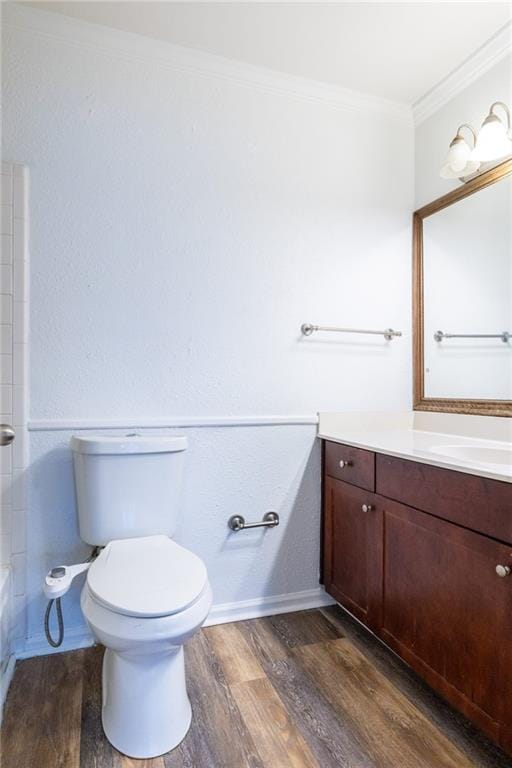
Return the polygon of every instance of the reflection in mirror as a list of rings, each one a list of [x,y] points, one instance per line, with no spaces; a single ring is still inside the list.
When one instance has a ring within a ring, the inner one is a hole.
[[[423,222],[423,266],[424,288],[423,298],[424,326],[423,350],[424,398],[512,400],[512,176],[509,175],[425,218]]]

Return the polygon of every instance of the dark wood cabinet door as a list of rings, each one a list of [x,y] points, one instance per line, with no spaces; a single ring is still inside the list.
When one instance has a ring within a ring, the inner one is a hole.
[[[324,490],[324,578],[326,590],[342,605],[361,621],[372,628],[378,625],[381,599],[381,561],[382,537],[381,514],[377,508],[374,494],[368,491],[326,476]]]
[[[512,724],[512,576],[500,577],[495,570],[498,564],[512,569],[512,548],[479,534],[398,503],[380,499],[383,510],[383,597],[380,636],[431,684],[498,742]]]

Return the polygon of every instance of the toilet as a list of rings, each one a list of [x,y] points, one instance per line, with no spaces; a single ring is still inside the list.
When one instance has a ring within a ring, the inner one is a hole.
[[[88,569],[81,597],[83,615],[95,639],[106,647],[102,677],[102,722],[107,739],[122,753],[133,758],[152,758],[170,751],[180,743],[189,729],[192,715],[186,684],[183,645],[199,630],[211,609],[212,595],[205,565],[200,558],[174,541],[183,467],[187,441],[185,437],[173,437],[128,435],[72,437],[71,447],[73,455],[80,537],[93,547],[103,547]]]

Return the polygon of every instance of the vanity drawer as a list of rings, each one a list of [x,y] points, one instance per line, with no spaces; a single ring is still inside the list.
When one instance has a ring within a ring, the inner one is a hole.
[[[481,533],[512,545],[512,484],[380,454],[376,456],[376,486],[378,494]]]
[[[369,451],[328,441],[325,441],[324,463],[325,473],[332,477],[373,492],[375,487],[375,454]]]

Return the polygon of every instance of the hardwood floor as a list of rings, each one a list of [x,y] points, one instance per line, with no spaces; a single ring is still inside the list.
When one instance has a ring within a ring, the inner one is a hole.
[[[402,662],[337,607],[333,607],[205,628],[186,647],[188,686],[194,714],[192,727],[181,745],[163,757],[145,761],[127,759],[110,746],[101,729],[101,665],[103,649],[99,647],[25,660],[18,664],[6,704],[1,744],[2,768],[510,768],[512,762],[431,691]]]

